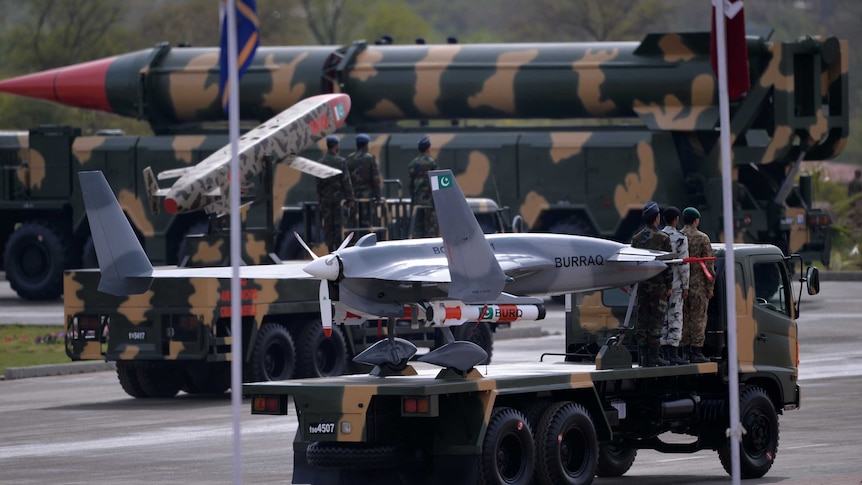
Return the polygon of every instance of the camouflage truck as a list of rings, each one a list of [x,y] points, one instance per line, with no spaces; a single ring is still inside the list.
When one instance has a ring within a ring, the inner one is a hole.
[[[515,210],[528,230],[596,235],[625,242],[636,229],[644,201],[697,207],[702,215],[701,228],[715,241],[722,240],[717,81],[710,67],[709,33],[649,34],[640,42],[525,44],[369,45],[359,41],[347,46],[261,47],[240,85],[242,117],[249,121],[264,121],[305,97],[338,91],[349,94],[353,103],[346,133],[367,132],[385,177],[406,180],[407,163],[415,156],[417,139],[427,134],[440,167],[454,170],[467,197],[487,197]],[[1,81],[0,91],[147,120],[157,135],[136,137],[81,136],[71,128],[41,128],[18,134],[0,134],[0,240],[7,277],[19,294],[27,298],[52,298],[61,294],[61,269],[78,267],[87,257],[87,226],[74,182],[77,170],[100,169],[106,173],[154,263],[177,263],[185,233],[205,231],[203,216],[153,216],[144,210],[146,197],[139,174],[149,164],[157,171],[195,164],[228,140],[211,122],[225,119],[217,97],[218,51],[214,48],[176,47],[162,43],[154,48]],[[797,176],[802,160],[830,160],[841,152],[848,135],[848,44],[833,37],[807,37],[783,44],[752,36],[747,39],[751,90],[731,106],[735,241],[769,242],[828,264],[830,255],[829,214],[813,206],[810,176]],[[246,229],[262,228],[247,249],[247,262],[268,261],[273,247],[283,258],[300,256],[291,231],[303,228],[299,211],[284,211],[316,199],[313,179],[276,166],[268,183],[261,181],[261,203],[247,214]],[[350,137],[341,144],[345,152],[352,148]]]
[[[250,395],[252,414],[287,415],[291,397],[298,424],[293,448],[294,464],[292,483],[333,484],[383,483],[588,484],[596,477],[623,476],[634,463],[639,448],[677,454],[716,449],[724,469],[731,471],[730,443],[725,433],[729,420],[728,362],[724,293],[717,290],[710,312],[710,362],[663,367],[634,367],[632,349],[628,348],[616,301],[605,304],[585,297],[579,313],[574,307],[567,314],[565,361],[482,366],[461,372],[451,369],[410,369],[397,376],[354,375],[336,378],[244,384],[243,393]],[[797,318],[801,294],[794,300],[787,257],[775,245],[734,245],[741,425],[746,429],[740,448],[742,478],[758,478],[768,473],[776,456],[779,434],[778,414],[799,408]],[[811,295],[819,292],[819,276],[816,267],[799,276]],[[723,250],[716,245],[717,288],[723,288]],[[599,340],[600,351],[587,354],[580,348],[592,340]],[[684,435],[690,439],[668,439],[665,433]]]
[[[130,296],[114,296],[98,290],[101,272],[84,269],[65,272],[64,283],[65,350],[72,360],[99,360],[116,362],[119,383],[128,394],[137,398],[161,398],[174,396],[181,390],[191,394],[219,394],[230,388],[231,332],[231,303],[235,297],[231,292],[229,279],[201,277],[155,278],[147,293]],[[368,369],[353,362],[352,358],[387,335],[386,321],[382,320],[342,326],[326,338],[321,324],[318,280],[258,279],[242,279],[239,298],[241,302],[244,382],[338,375]],[[370,227],[349,227],[349,219],[344,221],[346,232],[375,233],[391,239],[409,238],[412,230],[411,203],[405,199],[389,198],[378,209]],[[196,266],[229,263],[228,245],[222,235],[196,235],[185,241],[193,249],[188,258]],[[487,233],[509,232],[509,226],[495,202],[485,199],[468,199],[469,205]],[[454,330],[455,339],[473,341],[487,352],[489,362],[493,351],[493,332],[510,324],[483,322],[459,327]],[[399,335],[424,348],[433,349],[445,343],[438,328],[413,326],[410,321],[398,321],[396,326]],[[303,207],[304,222],[310,229],[319,227],[319,213],[311,203]]]

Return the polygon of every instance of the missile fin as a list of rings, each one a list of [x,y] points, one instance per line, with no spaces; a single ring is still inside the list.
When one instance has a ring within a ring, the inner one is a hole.
[[[331,177],[342,173],[340,169],[333,168],[321,163],[310,160],[300,156],[290,157],[281,162],[288,166],[307,174],[323,179]]]

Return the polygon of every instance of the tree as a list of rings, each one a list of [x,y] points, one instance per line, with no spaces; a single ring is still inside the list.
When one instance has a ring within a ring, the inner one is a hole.
[[[379,39],[386,34],[391,35],[397,43],[412,43],[415,37],[428,35],[432,30],[429,24],[418,15],[415,9],[403,0],[318,0],[299,0],[308,28],[317,43],[329,45],[347,44],[362,37],[371,41]]]
[[[512,12],[524,11],[522,15],[513,16],[510,21],[511,31],[519,36],[517,40],[554,41],[608,41],[639,40],[645,33],[664,30],[667,18],[673,9],[661,0],[534,0],[528,4],[514,2],[511,7]]]
[[[7,62],[12,69],[26,72],[42,70],[107,56],[128,45],[126,32],[119,23],[125,12],[125,3],[108,0],[80,0],[73,2],[58,0],[32,0],[28,2],[16,2],[21,8],[21,23],[10,28],[2,38],[8,50]]]

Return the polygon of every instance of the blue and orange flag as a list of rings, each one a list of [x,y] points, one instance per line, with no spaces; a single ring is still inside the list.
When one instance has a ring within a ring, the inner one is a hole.
[[[252,62],[259,43],[259,24],[256,9],[256,0],[235,0],[236,10],[237,54],[237,62],[238,76],[240,79]],[[222,21],[219,66],[220,70],[219,89],[222,108],[227,111],[229,93],[228,80],[228,61],[227,16],[225,12]]]

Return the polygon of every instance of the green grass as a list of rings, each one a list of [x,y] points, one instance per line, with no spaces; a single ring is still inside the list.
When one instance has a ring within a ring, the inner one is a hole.
[[[71,361],[65,353],[64,338],[60,337],[65,328],[61,326],[35,326],[13,325],[0,325],[0,375],[4,374],[7,367],[24,367],[38,365],[66,363]],[[44,341],[45,336],[58,336],[52,341]]]

